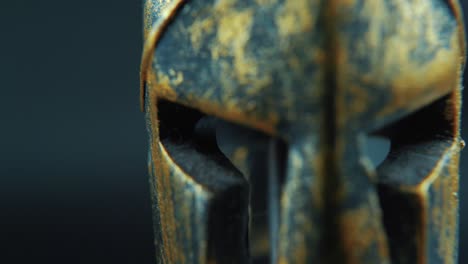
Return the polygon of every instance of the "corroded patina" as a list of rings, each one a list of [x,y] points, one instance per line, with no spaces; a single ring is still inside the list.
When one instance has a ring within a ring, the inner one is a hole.
[[[458,159],[462,143],[459,133],[461,77],[465,59],[465,37],[459,4],[454,0],[210,0],[203,1],[145,0],[145,42],[141,72],[142,107],[146,113],[150,142],[149,167],[151,178],[158,263],[247,263],[256,255],[272,254],[271,263],[457,263]],[[260,146],[267,145],[268,137],[285,141],[285,180],[281,185],[279,228],[274,242],[260,222],[253,222],[249,207],[257,199],[251,184],[268,173],[258,174],[255,157],[266,153]],[[177,140],[170,135],[162,138],[160,125],[184,124],[185,115],[178,116],[165,107],[170,104],[191,109],[198,113],[256,131],[264,136],[249,135],[245,141],[230,140],[232,148],[220,152],[209,139],[204,148],[192,142],[197,125],[182,125]],[[378,168],[370,167],[363,150],[362,139],[369,134],[387,137],[392,143],[390,154]]]

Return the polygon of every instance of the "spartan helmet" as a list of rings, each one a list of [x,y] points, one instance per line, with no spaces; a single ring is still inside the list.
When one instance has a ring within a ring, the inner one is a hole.
[[[455,263],[457,259],[458,161],[463,142],[459,136],[461,78],[464,62],[464,31],[459,3],[453,0],[145,0],[145,43],[142,61],[142,104],[146,115],[150,141],[149,164],[153,204],[157,263],[177,264],[234,263],[279,263],[284,264],[329,263]],[[369,135],[387,138],[391,145],[389,155],[377,167],[370,163],[363,146]]]

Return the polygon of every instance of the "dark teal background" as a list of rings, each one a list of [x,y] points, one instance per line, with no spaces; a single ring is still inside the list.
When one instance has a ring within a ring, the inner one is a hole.
[[[74,1],[0,0],[0,264],[42,263],[51,264],[81,263],[86,264],[126,263],[133,264],[154,263],[149,191],[146,168],[147,140],[143,115],[139,110],[139,66],[142,43],[142,1],[120,1],[86,0]]]
[[[142,1],[96,0],[67,1],[1,0],[0,5],[0,264],[42,263],[131,264],[154,263],[151,214],[146,167],[147,139],[143,115],[139,110],[139,66],[142,43]],[[461,163],[460,263],[468,263],[468,156],[465,149]],[[465,107],[463,136],[468,139],[468,111]],[[463,1],[464,7],[468,7],[468,1]]]

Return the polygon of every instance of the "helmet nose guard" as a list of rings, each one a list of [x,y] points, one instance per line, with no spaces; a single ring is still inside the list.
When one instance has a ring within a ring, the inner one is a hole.
[[[213,0],[207,1],[147,0],[145,6],[145,43],[141,69],[142,105],[146,113],[150,142],[149,166],[154,210],[155,235],[158,263],[455,263],[457,254],[458,162],[460,146],[459,123],[461,75],[464,62],[464,32],[459,5],[455,1],[321,0],[271,0],[263,1]],[[362,145],[363,138],[371,133],[391,140],[391,151],[385,161],[376,168],[369,166]]]

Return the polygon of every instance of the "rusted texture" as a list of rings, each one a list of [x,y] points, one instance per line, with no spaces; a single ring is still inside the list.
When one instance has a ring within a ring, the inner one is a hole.
[[[142,105],[145,109],[150,139],[150,165],[158,263],[257,263],[256,256],[270,256],[270,263],[418,263],[457,263],[458,160],[461,143],[459,132],[461,75],[465,60],[465,45],[463,21],[458,3],[452,0],[209,0],[205,1],[145,0],[145,42],[141,72]],[[281,193],[279,198],[278,230],[268,228],[274,213],[267,217],[265,212],[276,199],[266,199],[271,167],[267,166],[268,143],[272,137],[285,143],[278,159]],[[390,154],[378,168],[368,166],[361,139],[369,134],[388,138],[392,145]]]
[[[357,0],[348,5],[342,5],[337,16],[340,25],[336,40],[340,46],[337,51],[337,71],[338,87],[343,87],[345,100],[339,107],[347,107],[354,116],[365,113],[352,119],[349,115],[343,118],[359,127],[377,127],[424,106],[452,90],[456,87],[460,70],[460,63],[464,57],[458,31],[457,21],[445,1],[373,1]],[[361,99],[363,92],[366,96],[364,101]]]

